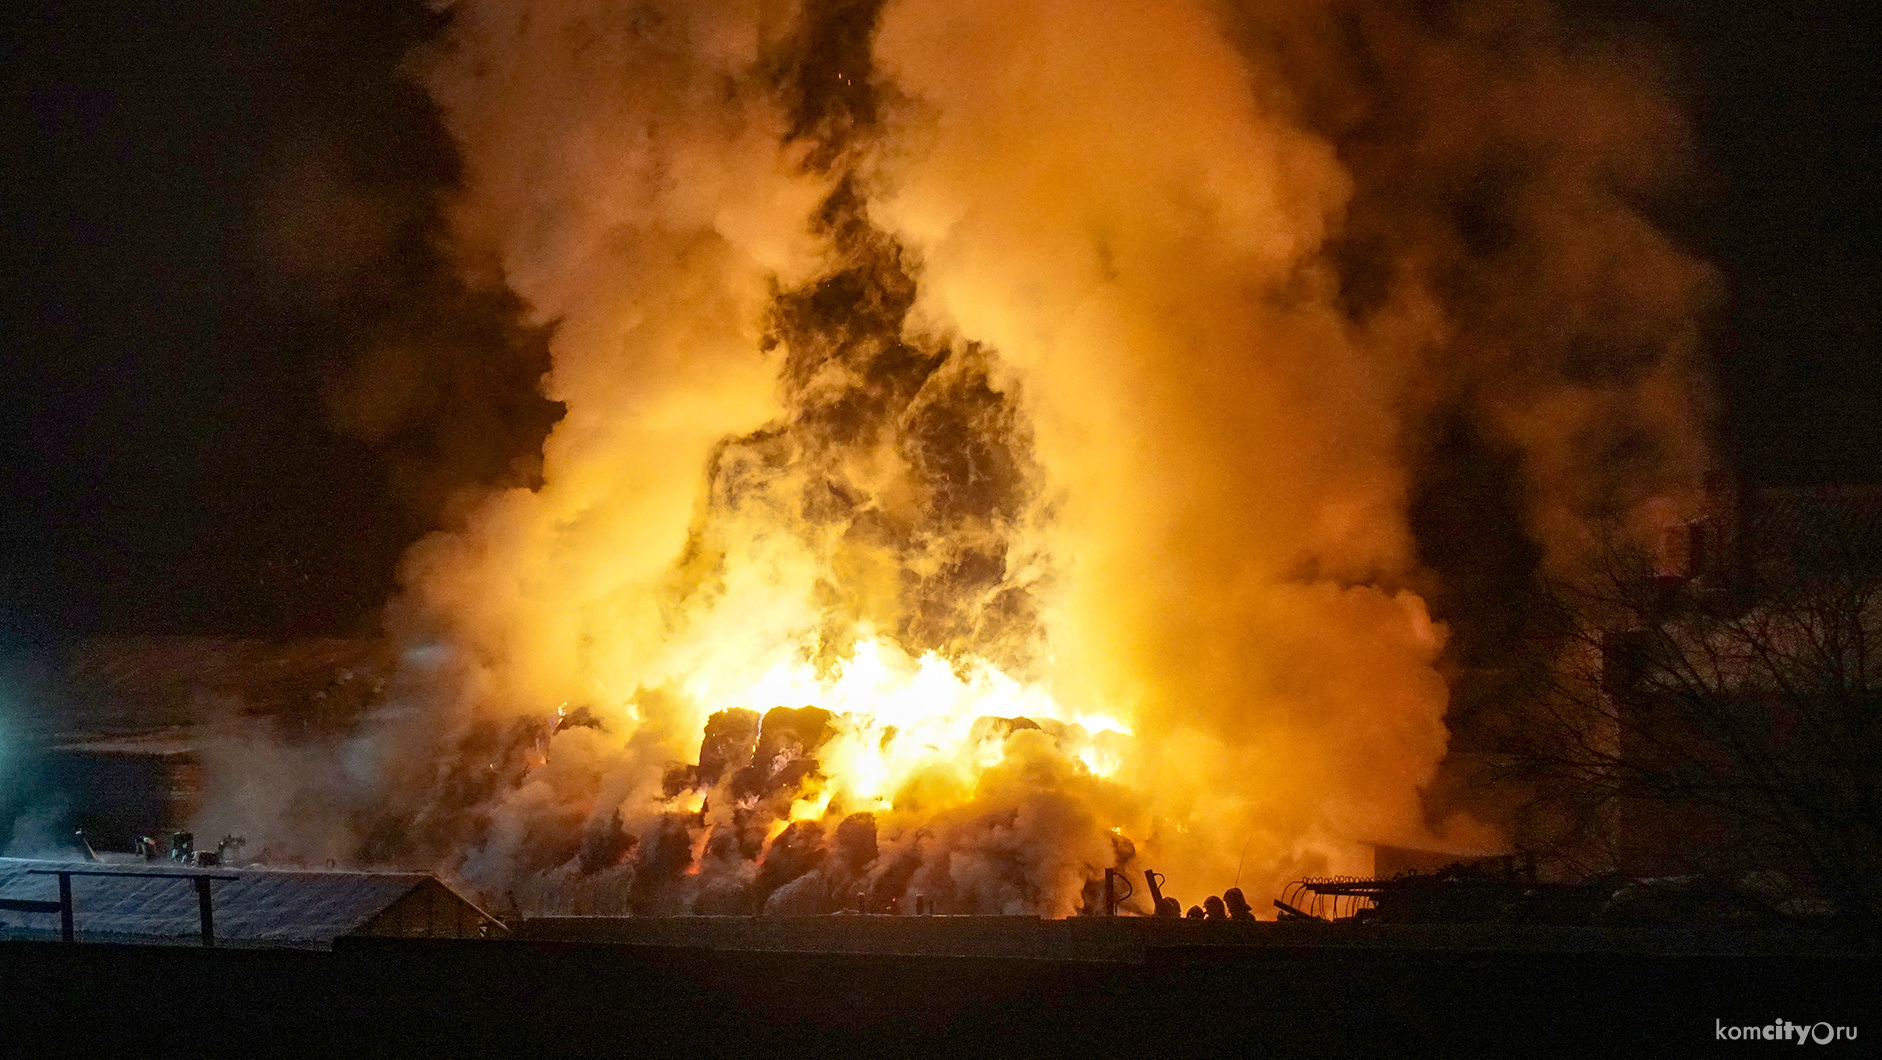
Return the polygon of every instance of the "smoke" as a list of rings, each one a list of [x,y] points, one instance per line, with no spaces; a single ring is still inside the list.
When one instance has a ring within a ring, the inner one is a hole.
[[[51,797],[30,803],[11,821],[10,834],[0,850],[0,856],[21,858],[68,859],[75,853],[75,845],[69,828],[70,804],[63,795],[55,794]]]
[[[1644,504],[1691,504],[1704,468],[1697,326],[1708,278],[1644,213],[1684,133],[1646,66],[1625,49],[1574,34],[1542,7],[1209,4],[1185,0],[962,2],[638,3],[461,0],[417,65],[461,154],[461,186],[448,208],[452,256],[471,283],[508,288],[549,336],[544,394],[567,409],[544,443],[540,484],[494,491],[408,555],[393,615],[411,647],[385,711],[342,743],[284,749],[266,734],[230,737],[202,825],[370,861],[427,863],[522,908],[652,912],[911,908],[1064,914],[1087,902],[1104,869],[1154,863],[1192,896],[1231,885],[1273,889],[1305,871],[1367,871],[1365,842],[1452,842],[1482,826],[1432,818],[1424,799],[1447,749],[1444,629],[1413,588],[1429,581],[1407,518],[1431,425],[1456,417],[1520,456],[1526,525],[1502,530],[1572,570],[1598,522],[1638,520]],[[260,800],[239,785],[279,759],[301,779]]]

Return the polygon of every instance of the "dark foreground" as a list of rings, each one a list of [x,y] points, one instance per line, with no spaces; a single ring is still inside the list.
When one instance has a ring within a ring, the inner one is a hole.
[[[342,939],[332,952],[0,941],[0,1056],[67,1044],[89,1055],[329,1055],[791,1057],[976,1055],[1128,1057],[1316,1055],[1718,1055],[1773,1051],[1777,1044],[1715,1041],[1715,1019],[1731,1025],[1826,1021],[1860,1028],[1858,1042],[1816,1047],[1803,1055],[1874,1055],[1882,1029],[1876,960],[1837,952],[1712,952],[1620,945],[1462,944],[1458,938],[1377,937],[1359,945],[1301,935],[1269,935],[1260,942],[1152,937],[1136,959],[1076,960],[1017,957],[730,950],[545,939],[490,941]]]

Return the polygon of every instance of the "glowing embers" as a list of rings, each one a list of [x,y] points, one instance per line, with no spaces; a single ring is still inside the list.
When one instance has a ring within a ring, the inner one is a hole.
[[[1002,761],[1008,739],[1020,730],[1039,730],[1066,759],[1104,778],[1114,774],[1128,742],[1128,727],[1110,717],[1073,715],[1041,688],[1025,685],[980,659],[952,663],[930,652],[914,659],[892,643],[871,636],[860,639],[851,655],[821,672],[804,657],[780,660],[742,688],[719,687],[704,677],[688,689],[698,701],[715,708],[705,724],[697,764],[671,769],[664,784],[668,800],[689,803],[701,792],[721,794],[747,811],[765,806],[776,821],[818,819],[832,812],[933,809],[969,797],[981,773]]]

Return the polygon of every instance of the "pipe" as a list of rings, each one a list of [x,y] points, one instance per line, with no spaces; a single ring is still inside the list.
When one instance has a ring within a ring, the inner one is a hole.
[[[1104,888],[1105,916],[1116,916],[1118,906],[1134,894],[1134,889],[1125,874],[1114,869],[1105,869]],[[1117,894],[1116,884],[1122,884],[1125,889],[1123,894]]]
[[[1175,909],[1174,913],[1169,912],[1166,906],[1166,899],[1161,890],[1161,883],[1166,881],[1167,877],[1147,868],[1144,873],[1154,905],[1155,915],[1162,916],[1173,915],[1179,917],[1183,914],[1179,903],[1175,903]]]

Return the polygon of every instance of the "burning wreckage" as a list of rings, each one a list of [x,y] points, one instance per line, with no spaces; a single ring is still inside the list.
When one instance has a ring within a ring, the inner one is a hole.
[[[1640,171],[1662,126],[1616,135],[1612,114],[1660,115],[1659,90],[1562,52],[1548,15],[1522,31],[1533,65],[1426,26],[1412,6],[1284,18],[1260,7],[1151,3],[1095,19],[1082,6],[827,2],[771,7],[650,2],[605,19],[577,4],[465,0],[413,65],[463,163],[441,238],[469,283],[508,289],[549,355],[541,394],[562,408],[524,485],[492,487],[406,554],[388,623],[402,658],[358,724],[297,733],[254,717],[219,723],[201,748],[197,834],[246,834],[275,860],[427,868],[513,915],[913,913],[1024,915],[1169,911],[1146,869],[1268,899],[1304,875],[1371,872],[1368,839],[1481,849],[1503,838],[1472,806],[1430,804],[1450,743],[1445,628],[1427,609],[1411,502],[1445,479],[1410,463],[1435,423],[1464,422],[1522,469],[1526,511],[1467,517],[1567,565],[1585,536],[1578,512],[1644,513],[1646,496],[1689,506],[1704,470],[1693,346],[1705,272],[1599,175],[1614,167],[1539,161],[1612,153]],[[1509,144],[1540,138],[1492,217],[1460,217],[1454,194]],[[1401,112],[1424,119],[1347,128],[1331,115]],[[1427,77],[1437,54],[1459,63],[1456,84]],[[1551,101],[1548,122],[1508,109],[1513,100]],[[1324,56],[1327,70],[1306,72],[1278,55]],[[1510,255],[1469,251],[1491,229]],[[1585,114],[1552,101],[1610,100]],[[1223,889],[1220,916],[1248,912]]]
[[[766,710],[726,709],[708,716],[695,762],[668,765],[657,796],[665,810],[641,836],[631,835],[617,810],[604,829],[584,829],[564,868],[563,893],[587,885],[593,898],[585,905],[522,904],[515,893],[482,899],[506,916],[482,915],[483,933],[513,930],[524,937],[700,944],[723,935],[728,917],[752,923],[733,943],[747,945],[926,946],[934,939],[901,940],[897,929],[865,926],[899,914],[988,923],[989,936],[974,943],[994,953],[1044,945],[1026,937],[1029,908],[988,909],[973,896],[935,885],[920,853],[933,831],[883,835],[871,810],[843,813],[821,757],[858,721],[815,706]],[[1169,878],[1142,864],[1128,838],[1112,833],[1114,862],[1084,882],[1069,913],[1078,918],[1151,918],[1169,921],[1276,921],[1286,925],[1551,925],[1562,926],[1796,924],[1822,914],[1773,879],[1631,878],[1616,874],[1568,883],[1541,878],[1533,860],[1484,855],[1453,861],[1436,852],[1376,847],[1374,876],[1307,876],[1288,884],[1260,915],[1239,886],[1187,906],[1165,890]],[[26,863],[3,899],[7,909],[45,914],[53,907],[30,882],[30,875],[192,878],[202,892],[209,880],[265,879],[321,867],[265,847],[251,853],[243,836],[227,835],[212,849],[197,849],[189,830],[165,830],[135,838],[132,854],[98,849],[84,830],[75,836],[83,861]],[[470,744],[488,763],[477,773],[490,791],[515,790],[548,764],[555,739],[570,732],[605,735],[606,723],[580,707],[543,720],[514,722],[503,739]],[[975,760],[996,762],[1016,735],[1077,761],[1095,748],[1114,755],[1122,734],[1049,719],[979,715],[965,729]],[[841,939],[805,922],[853,913]],[[452,888],[424,875],[453,909],[476,907]],[[422,877],[393,871],[378,887],[390,894]],[[373,880],[329,861],[325,876]],[[885,726],[872,737],[881,748],[900,734]],[[204,932],[209,931],[209,897],[204,894]],[[941,943],[958,949],[963,939],[948,935]],[[98,894],[81,894],[81,907],[97,902]],[[130,939],[138,931],[120,924],[116,932]],[[19,930],[44,929],[22,919]]]

